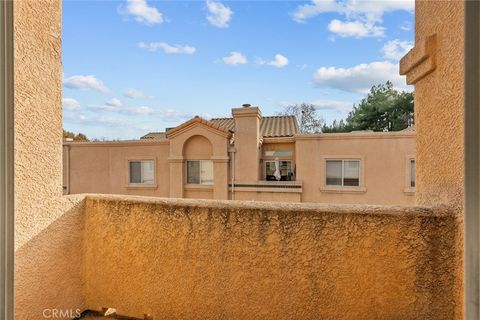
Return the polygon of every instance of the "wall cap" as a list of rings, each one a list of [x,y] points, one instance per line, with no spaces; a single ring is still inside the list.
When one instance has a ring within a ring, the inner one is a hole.
[[[83,147],[106,147],[104,146],[120,147],[138,145],[146,146],[157,145],[168,145],[170,140],[166,139],[162,140],[158,139],[140,139],[138,140],[131,140],[109,141],[90,141],[86,142],[72,141],[64,141],[62,146]]]
[[[358,139],[385,139],[408,138],[415,138],[416,134],[414,131],[396,131],[394,132],[379,132],[357,133],[330,133],[308,134],[297,134],[294,136],[295,140],[335,140]]]
[[[342,204],[303,203],[273,202],[262,202],[231,200],[180,199],[123,195],[83,194],[86,199],[87,203],[104,202],[110,202],[114,204],[124,203],[129,204],[137,204],[154,205],[184,208],[208,208],[224,210],[252,209],[273,211],[277,213],[299,213],[318,212],[343,214],[373,215],[378,216],[409,216],[432,217],[455,217],[456,213],[455,208],[444,206],[437,206],[433,207],[421,206],[367,205],[360,204],[356,205]]]

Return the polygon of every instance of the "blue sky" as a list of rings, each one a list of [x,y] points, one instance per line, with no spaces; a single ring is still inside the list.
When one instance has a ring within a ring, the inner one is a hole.
[[[413,46],[414,1],[377,1],[333,0],[317,1],[153,1],[137,0],[115,1],[63,1],[63,97],[64,129],[84,133],[90,138],[123,139],[137,138],[150,131],[162,131],[167,127],[173,127],[196,115],[208,118],[230,116],[230,109],[245,103],[260,106],[264,115],[271,115],[281,111],[286,104],[306,102],[315,104],[320,115],[329,123],[335,119],[344,118],[354,103],[358,102],[372,85],[391,80],[398,89],[412,90],[405,86],[405,79],[398,75],[398,59]]]

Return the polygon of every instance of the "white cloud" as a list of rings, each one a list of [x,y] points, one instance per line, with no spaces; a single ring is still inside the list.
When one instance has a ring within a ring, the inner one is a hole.
[[[116,99],[118,98],[115,98],[111,99],[112,100],[106,102],[106,105],[114,107],[121,107],[123,105],[121,101],[122,100]]]
[[[125,96],[129,98],[136,99],[146,98],[143,92],[139,90],[133,88],[129,88],[125,90],[124,95]]]
[[[255,61],[256,64],[261,65],[268,65],[273,66],[278,68],[282,68],[288,65],[289,62],[287,58],[281,54],[276,54],[274,59],[272,60],[266,60],[261,58],[257,58]]]
[[[395,60],[397,61],[401,59],[409,50],[413,48],[413,42],[409,41],[402,41],[398,39],[396,39],[388,42],[383,45],[382,52],[384,53],[384,57],[391,60]]]
[[[233,14],[233,12],[230,8],[219,2],[212,0],[207,0],[206,3],[209,14],[206,17],[208,22],[213,26],[220,28],[224,28],[228,27]]]
[[[110,112],[122,114],[139,115],[146,115],[154,113],[154,109],[147,106],[130,107],[119,105],[114,100],[114,103],[110,103],[113,101],[110,101],[106,103],[101,105],[88,105],[89,110],[99,111]]]
[[[324,67],[319,68],[314,75],[314,81],[319,86],[324,86],[350,92],[361,93],[367,93],[373,85],[384,83],[387,81],[391,81],[396,88],[405,89],[405,78],[399,75],[399,65],[388,61],[378,61],[365,64],[361,64],[348,68]]]
[[[154,112],[155,111],[151,108],[146,106],[139,106],[141,107],[127,108],[125,110],[126,113],[144,115],[153,114]]]
[[[68,88],[74,89],[85,90],[91,89],[103,93],[108,93],[109,89],[104,85],[102,81],[98,80],[94,75],[76,75],[63,79],[63,85]]]
[[[92,115],[86,115],[82,113],[70,113],[65,115],[65,120],[70,121],[68,122],[79,124],[92,126],[107,127],[125,127],[129,124],[127,122],[117,117]]]
[[[342,5],[338,3],[334,0],[324,0],[326,1],[318,0],[312,0],[312,3],[298,6],[292,14],[293,20],[300,23],[305,23],[309,19],[318,15],[322,13],[332,12],[343,13]]]
[[[325,13],[337,13],[345,16],[349,19],[361,18],[373,21],[380,21],[385,13],[400,10],[411,12],[413,12],[415,5],[414,0],[385,0],[381,1],[375,0],[363,0],[365,1],[351,0],[340,1],[334,0],[312,0],[311,4],[301,5],[296,8],[292,15],[294,20],[298,22],[303,22],[320,14]]]
[[[68,110],[76,110],[80,108],[80,104],[76,99],[70,98],[62,98],[62,104],[63,108],[64,108]]]
[[[168,122],[176,122],[185,121],[194,117],[195,116],[191,113],[184,112],[172,109],[162,109],[157,111],[157,113],[161,118],[163,121]]]
[[[184,112],[173,109],[155,109],[148,106],[128,107],[124,106],[120,107],[113,107],[105,104],[103,105],[89,105],[88,108],[93,111],[108,112],[127,115],[133,116],[138,115],[136,116],[148,115],[153,117],[157,117],[161,120],[167,122],[176,122],[188,120],[194,116],[192,113]]]
[[[174,122],[183,121],[192,118],[194,115],[190,113],[183,112],[172,109],[155,109],[148,106],[144,106],[130,107],[116,104],[115,101],[112,106],[112,102],[117,99],[113,99],[105,104],[97,105],[88,105],[87,108],[91,111],[96,113],[100,112],[100,114],[104,112],[120,114],[132,116],[136,116],[149,115],[153,117],[157,117],[163,121],[170,122]]]
[[[318,110],[330,110],[334,111],[338,113],[347,113],[352,110],[353,106],[352,102],[336,100],[326,100],[320,99],[322,100],[318,100],[311,102],[315,107]]]
[[[134,16],[136,21],[142,23],[149,25],[160,24],[164,22],[163,15],[154,7],[149,6],[145,0],[127,0],[126,13],[130,15]]]
[[[288,59],[284,56],[280,54],[276,54],[274,60],[268,62],[267,64],[278,68],[282,68],[288,65]]]
[[[187,45],[181,46],[183,45],[174,44],[176,45],[170,45],[164,42],[155,42],[147,43],[141,42],[138,44],[139,48],[143,48],[153,52],[158,51],[156,50],[161,49],[167,54],[188,54],[190,55],[196,52],[196,48]]]
[[[328,28],[330,32],[337,34],[342,37],[353,37],[357,38],[370,37],[380,37],[384,35],[385,28],[375,25],[371,23],[364,23],[359,21],[343,22],[337,19],[334,19],[329,23]]]
[[[346,20],[343,22],[337,19],[332,20],[329,25],[329,30],[344,37],[349,36],[357,37],[368,36],[376,37],[383,36],[384,32],[384,28],[378,25],[382,22],[383,14],[399,10],[413,12],[414,8],[414,0],[385,0],[381,1],[375,0],[367,0],[363,1],[353,0],[312,0],[311,4],[302,5],[298,6],[292,14],[294,20],[304,24],[307,20],[323,13],[336,13],[344,16]]]
[[[245,64],[248,62],[246,56],[239,52],[231,52],[229,56],[223,57],[222,60],[225,64],[232,65]]]
[[[288,106],[295,105],[299,105],[303,103],[310,104],[314,106],[316,110],[321,111],[333,111],[340,114],[345,114],[351,111],[353,107],[353,102],[337,100],[319,99],[319,100],[304,102],[306,101],[286,102],[280,102],[280,106],[284,108]]]

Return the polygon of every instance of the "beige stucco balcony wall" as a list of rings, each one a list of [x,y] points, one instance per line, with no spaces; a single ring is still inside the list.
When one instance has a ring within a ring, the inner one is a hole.
[[[415,116],[417,136],[416,144],[417,162],[416,176],[417,180],[416,193],[415,197],[418,204],[427,205],[442,203],[451,205],[463,209],[464,181],[464,47],[464,1],[416,1],[415,16],[415,47],[400,62],[400,72],[407,75],[407,83],[415,85]]]
[[[464,61],[465,43],[465,1],[416,1],[415,14],[415,46],[400,62],[400,73],[406,75],[407,83],[415,85],[415,116],[417,136],[416,141],[416,181],[415,200],[418,205],[432,205],[445,204],[454,209],[459,220],[463,222],[464,214],[465,166],[464,145],[465,137],[464,102],[465,90],[464,79],[466,66]],[[459,274],[456,279],[460,282],[463,277],[463,260],[458,260],[459,265],[456,269]],[[459,229],[457,247],[463,247],[463,229]],[[461,298],[464,293],[459,289],[455,294]],[[459,282],[458,289],[462,288]]]
[[[180,200],[136,197],[91,195],[86,200],[85,250],[86,307],[96,310],[106,307],[116,308],[119,314],[141,317],[147,313],[158,319],[454,319],[460,319],[458,312],[462,302],[456,299],[456,266],[461,250],[455,246],[458,226],[454,214],[445,208],[432,209],[407,207],[265,203],[201,200]]]
[[[84,308],[82,251],[84,230],[83,195],[62,197],[62,118],[61,107],[62,85],[61,50],[61,2],[50,0],[22,0],[14,2],[14,80],[15,84],[14,101],[15,164],[14,168],[15,190],[15,318],[20,320],[43,319],[43,310],[49,308],[67,310]]]

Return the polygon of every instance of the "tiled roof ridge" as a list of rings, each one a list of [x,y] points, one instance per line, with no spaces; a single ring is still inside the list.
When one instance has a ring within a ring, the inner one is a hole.
[[[294,115],[272,115],[270,116],[262,116],[262,118],[274,118],[291,117],[297,117]],[[217,118],[211,118],[210,121],[213,120],[220,120],[233,119],[233,117],[219,117]]]
[[[229,130],[223,126],[219,125],[215,123],[205,119],[197,115],[196,116],[180,125],[172,129],[167,133],[167,137],[175,135],[176,133],[194,123],[201,123],[212,128],[222,131],[226,133],[230,133],[230,130]]]

